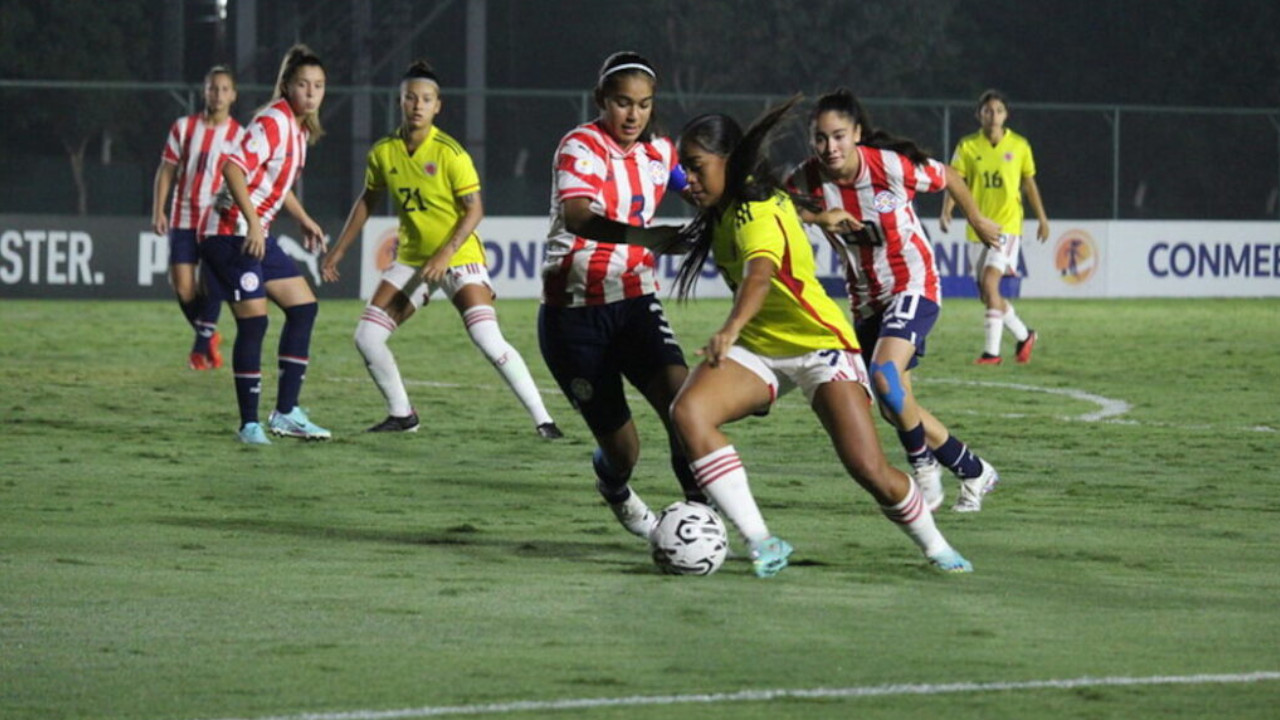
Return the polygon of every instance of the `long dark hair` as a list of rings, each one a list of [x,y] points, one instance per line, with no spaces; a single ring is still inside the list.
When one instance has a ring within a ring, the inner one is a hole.
[[[740,201],[761,201],[770,198],[785,187],[780,173],[768,157],[768,150],[773,132],[786,115],[802,98],[796,95],[758,117],[744,133],[736,121],[724,114],[705,114],[694,118],[686,124],[680,135],[680,145],[693,144],[712,154],[726,158],[724,193],[718,205],[723,208]],[[678,298],[687,299],[694,289],[704,263],[709,256],[719,208],[703,208],[682,233],[682,240],[691,248],[682,261],[677,274],[676,289]]]
[[[275,101],[288,96],[288,87],[293,81],[300,68],[307,66],[318,67],[322,72],[326,72],[322,61],[306,44],[298,43],[289,49],[281,62],[271,102]],[[308,131],[307,145],[314,145],[324,134],[324,130],[320,122],[318,111],[301,120]]]
[[[656,92],[657,84],[657,73],[652,63],[640,54],[629,51],[622,51],[611,54],[602,64],[594,90],[594,98],[598,108],[603,108],[605,97],[614,90],[621,79],[627,77],[641,77],[650,80]],[[640,142],[650,142],[657,127],[657,110],[654,106],[650,111],[649,121],[639,134]]]
[[[873,126],[870,115],[849,89],[843,87],[831,92],[820,96],[810,115],[810,125],[823,113],[834,112],[840,113],[862,129],[862,134],[860,144],[872,148],[892,150],[909,158],[914,165],[925,164],[930,158],[930,154],[911,139],[894,136],[883,130]]]

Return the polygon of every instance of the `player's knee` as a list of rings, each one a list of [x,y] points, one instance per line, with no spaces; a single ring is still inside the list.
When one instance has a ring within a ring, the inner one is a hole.
[[[286,322],[298,329],[303,329],[309,332],[313,328],[318,312],[318,303],[314,301],[289,307],[283,310],[286,318]]]
[[[906,401],[906,391],[897,367],[893,362],[879,363],[872,362],[869,367],[871,375],[873,389],[882,406],[882,412],[886,409],[898,415],[902,414]]]

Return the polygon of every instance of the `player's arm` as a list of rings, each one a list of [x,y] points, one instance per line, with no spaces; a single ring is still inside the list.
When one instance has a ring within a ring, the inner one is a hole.
[[[1022,189],[1032,210],[1036,216],[1038,221],[1037,240],[1042,243],[1048,239],[1050,235],[1049,224],[1037,183],[1032,175],[1023,176]]]
[[[306,211],[301,202],[290,189],[286,194],[284,200],[284,209],[299,222],[304,238],[304,244],[309,251],[315,253],[322,252],[326,247],[324,234],[322,229]]]
[[[660,251],[676,239],[680,229],[675,226],[638,227],[604,218],[591,210],[591,199],[584,197],[572,197],[561,201],[561,209],[566,229],[570,232],[581,237],[602,242],[636,244],[652,250]]]
[[[165,206],[176,175],[177,166],[162,159],[155,175],[153,185],[153,197],[152,228],[156,235],[166,235],[168,231],[168,218]]]
[[[245,172],[240,166],[233,162],[225,162],[222,171],[226,188],[236,206],[244,217],[247,227],[243,252],[260,260],[265,256],[265,234],[259,217],[249,194]]]
[[[483,205],[480,193],[476,191],[457,198],[457,204],[462,213],[456,222],[446,242],[424,265],[422,273],[424,279],[429,282],[438,283],[443,279],[455,254],[471,236],[483,218],[484,214]]]
[[[383,193],[366,187],[353,204],[336,243],[325,254],[322,265],[322,276],[326,281],[335,282],[339,280],[340,274],[336,268],[363,228],[373,211],[382,201]]]
[[[964,184],[967,190],[967,181],[964,175],[962,174],[952,166],[947,166],[947,186],[948,192],[944,195],[939,220],[939,225],[942,232],[947,233],[949,229],[951,219],[956,204],[952,197],[951,190],[957,183],[954,182],[957,176],[959,179],[959,184]],[[959,158],[959,147],[954,157]]]
[[[944,166],[947,175],[946,194],[943,213],[940,221],[945,233],[946,221],[950,219],[951,209],[957,205],[978,236],[981,242],[988,247],[999,247],[1001,228],[997,223],[982,214],[963,176],[951,166]]]
[[[770,289],[770,282],[778,266],[770,255],[758,255],[748,260],[744,268],[744,278],[735,291],[733,305],[728,316],[720,329],[712,335],[705,346],[698,353],[706,358],[708,365],[716,367],[727,354],[739,337],[741,331],[756,315],[762,307]]]

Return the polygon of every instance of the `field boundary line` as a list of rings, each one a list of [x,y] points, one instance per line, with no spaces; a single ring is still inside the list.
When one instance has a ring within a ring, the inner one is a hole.
[[[394,720],[465,715],[502,714],[530,711],[579,710],[583,709],[739,702],[763,702],[786,699],[824,699],[992,692],[1051,689],[1056,690],[1105,687],[1255,683],[1280,680],[1280,671],[1256,671],[1248,673],[1134,677],[1082,677],[1078,678],[999,682],[966,682],[935,684],[893,684],[836,688],[746,690],[728,693],[661,695],[645,695],[610,698],[585,698],[446,706],[434,706],[389,710],[361,710],[327,713],[313,713],[221,720]]]

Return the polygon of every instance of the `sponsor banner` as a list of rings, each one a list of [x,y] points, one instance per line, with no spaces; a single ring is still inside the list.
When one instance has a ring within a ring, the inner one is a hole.
[[[149,217],[91,217],[24,215],[0,215],[0,298],[88,298],[121,299],[173,298],[168,276],[169,239],[151,233]],[[321,297],[355,297],[360,277],[354,265],[348,268],[348,277],[335,284],[324,283],[319,273],[319,258],[304,250],[300,233],[292,221],[283,221],[272,227],[283,250],[295,261]],[[341,227],[341,221],[334,220],[325,227]]]
[[[1107,294],[1112,297],[1243,297],[1280,296],[1280,222],[1215,222],[1123,221],[1110,224],[1108,280]]]

